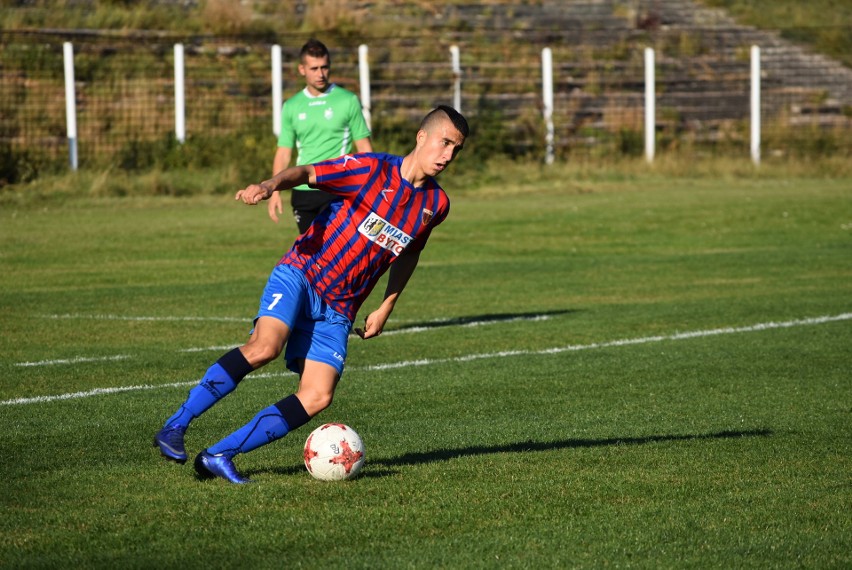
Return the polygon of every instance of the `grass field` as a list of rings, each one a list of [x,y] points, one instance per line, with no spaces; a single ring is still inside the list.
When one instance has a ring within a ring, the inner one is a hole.
[[[274,228],[261,209],[237,205],[227,197],[84,199],[4,206],[0,213],[0,481],[0,567],[315,568],[849,568],[852,563],[852,186],[849,178],[748,179],[674,178],[650,174],[460,190],[450,187],[452,215],[434,235],[385,335],[373,341],[352,340],[346,373],[331,409],[282,441],[237,458],[238,468],[258,482],[248,487],[195,480],[191,466],[166,463],[151,446],[151,437],[213,360],[246,337],[268,271],[294,236],[290,221]],[[277,362],[249,376],[236,392],[193,424],[186,441],[191,455],[245,423],[256,411],[292,392],[296,379]],[[347,422],[360,432],[368,452],[361,478],[345,483],[318,483],[302,467],[301,447],[310,429],[327,421]]]

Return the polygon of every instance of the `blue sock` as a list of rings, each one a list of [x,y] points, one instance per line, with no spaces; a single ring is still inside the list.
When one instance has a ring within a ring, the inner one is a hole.
[[[166,421],[165,426],[179,426],[185,429],[193,419],[199,416],[222,398],[234,390],[239,382],[253,369],[242,354],[239,349],[234,349],[222,357],[208,369],[199,384],[190,390],[187,400],[180,407],[177,412]]]
[[[231,458],[240,453],[246,453],[283,437],[288,433],[307,423],[310,418],[301,403],[295,395],[291,395],[283,400],[262,410],[247,424],[211,447],[207,448],[208,453],[215,455],[221,454]]]

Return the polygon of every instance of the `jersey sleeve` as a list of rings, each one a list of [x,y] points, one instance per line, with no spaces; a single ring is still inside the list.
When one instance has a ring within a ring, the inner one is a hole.
[[[282,108],[281,117],[280,131],[277,144],[278,147],[295,148],[296,144],[296,136],[293,128],[292,111],[292,105],[290,106],[285,102]]]
[[[367,127],[359,99],[354,94],[351,98],[350,108],[349,117],[350,115],[349,125],[352,141],[360,140],[371,136],[370,129]]]
[[[314,164],[316,183],[314,187],[333,194],[342,196],[359,192],[369,178],[370,174],[377,165],[377,161],[368,154],[348,154],[341,157]]]

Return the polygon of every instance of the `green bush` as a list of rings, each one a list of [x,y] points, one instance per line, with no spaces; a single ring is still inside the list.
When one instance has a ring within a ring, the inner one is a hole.
[[[55,163],[42,154],[31,150],[15,150],[10,145],[3,143],[0,147],[0,188],[10,184],[26,183],[35,180],[41,175],[55,170]]]

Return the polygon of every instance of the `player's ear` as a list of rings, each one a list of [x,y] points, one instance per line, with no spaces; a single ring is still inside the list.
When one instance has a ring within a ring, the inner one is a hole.
[[[306,76],[306,70],[303,64],[300,63],[298,66],[298,71],[301,76]]]
[[[422,129],[417,132],[416,139],[417,146],[421,146],[428,136],[428,132]]]

